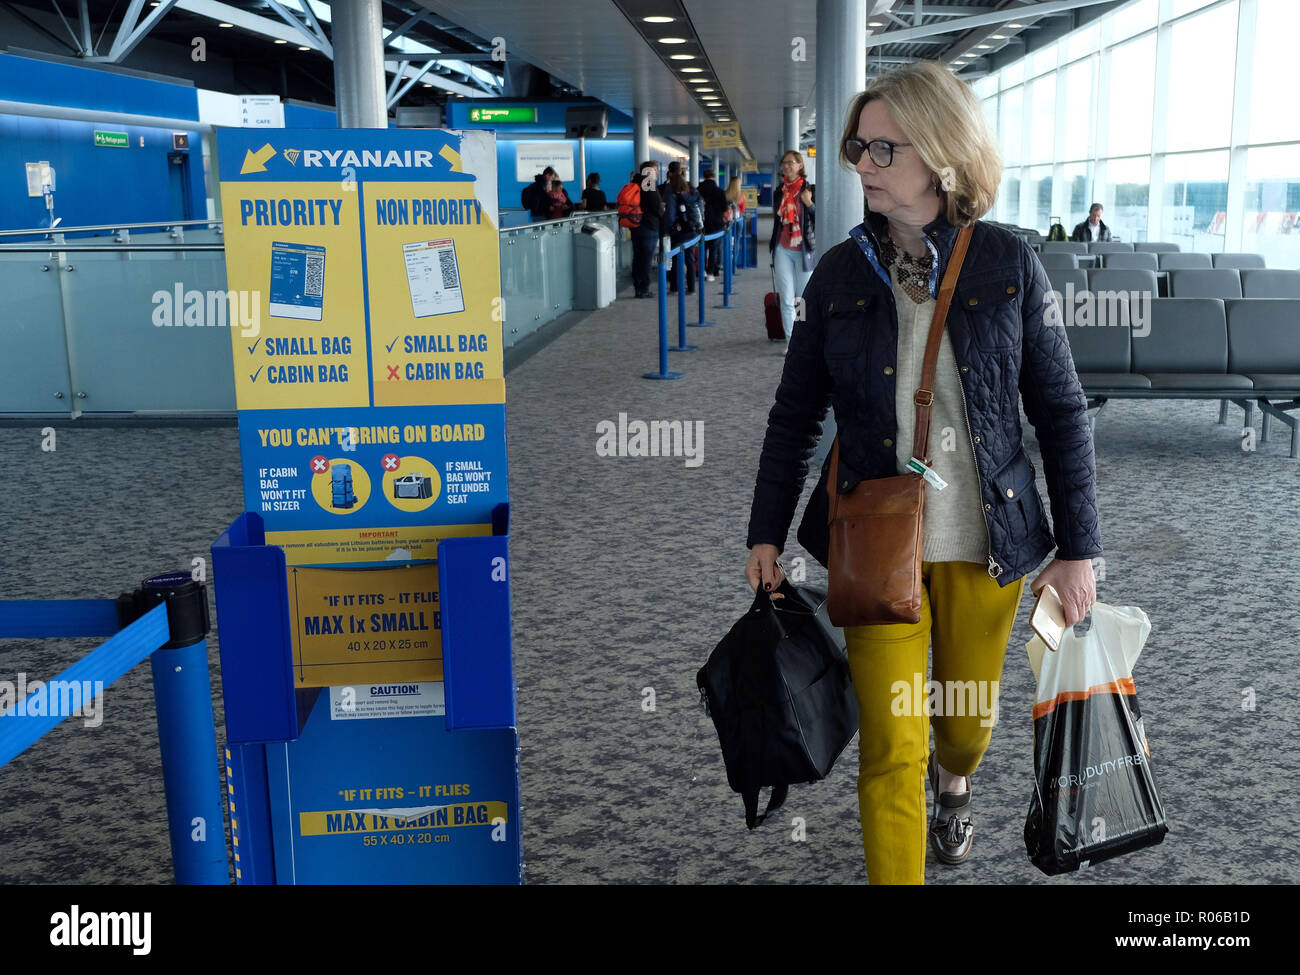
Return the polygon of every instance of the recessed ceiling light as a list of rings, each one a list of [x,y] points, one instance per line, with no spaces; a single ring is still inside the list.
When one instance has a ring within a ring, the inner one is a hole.
[[[991,34],[992,39],[999,39],[997,40],[1007,39],[1007,35],[1001,34]]]
[[[868,27],[879,27],[883,26],[883,22],[879,21],[872,21],[868,22]]]
[[[704,69],[697,67],[684,67],[680,69],[683,73],[695,73],[702,72]]]
[[[421,84],[424,86],[422,87],[433,87],[432,83],[425,82]]]
[[[288,42],[283,39],[274,39],[274,43],[278,45],[286,44]]]
[[[696,91],[700,93],[706,93],[716,91],[712,88],[697,88]]]
[[[979,44],[976,49],[990,49],[992,45],[986,44]]]
[[[647,16],[642,18],[644,22],[658,24],[673,22],[675,18],[666,16]]]
[[[727,117],[723,117],[719,118],[719,121],[731,121],[730,116],[725,116]]]
[[[224,22],[220,22],[218,25],[219,28],[232,28],[234,24]]]
[[[658,39],[659,43],[674,45],[679,44],[687,43],[687,39],[678,37],[665,37]]]
[[[712,81],[706,77],[694,77],[687,79],[688,83],[697,84],[708,84]]]
[[[297,49],[300,51],[309,51],[311,48],[307,46],[299,46]]]
[[[1025,25],[1017,23],[1011,23],[1007,25],[1007,27],[1013,29],[1021,28]]]
[[[675,55],[670,55],[670,59],[675,60],[694,60],[696,56],[688,54],[673,54]]]

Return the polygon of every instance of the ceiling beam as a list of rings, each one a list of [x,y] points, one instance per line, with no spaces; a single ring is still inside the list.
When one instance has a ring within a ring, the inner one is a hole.
[[[1049,2],[1035,4],[1031,7],[1010,7],[982,14],[877,34],[869,35],[866,40],[868,48],[895,43],[914,43],[923,38],[975,29],[1027,18],[1039,18],[1067,12],[1078,8],[1113,2],[1113,0],[1049,0]]]

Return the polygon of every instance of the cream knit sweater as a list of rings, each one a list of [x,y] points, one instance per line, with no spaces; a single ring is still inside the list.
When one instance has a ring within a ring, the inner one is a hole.
[[[947,329],[944,330],[937,362],[929,447],[932,468],[948,485],[941,491],[926,482],[922,560],[927,562],[960,561],[987,563],[988,539],[969,429],[964,412],[958,369]],[[913,397],[920,383],[925,347],[936,303],[933,297],[918,305],[899,284],[893,268],[889,268],[898,315],[896,410],[899,430],[895,442],[898,473],[904,473],[912,451],[916,408]]]

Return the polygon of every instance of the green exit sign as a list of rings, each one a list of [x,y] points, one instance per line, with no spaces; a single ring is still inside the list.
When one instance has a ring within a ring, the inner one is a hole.
[[[485,123],[535,123],[537,119],[537,109],[533,107],[474,107],[470,108],[470,121]]]
[[[125,133],[94,130],[93,134],[95,146],[116,147],[120,147],[125,148],[129,147],[129,136]]]

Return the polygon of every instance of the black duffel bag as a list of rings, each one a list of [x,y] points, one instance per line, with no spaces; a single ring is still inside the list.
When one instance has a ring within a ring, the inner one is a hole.
[[[728,632],[696,675],[701,698],[718,731],[730,787],[744,799],[747,825],[752,830],[785,801],[789,785],[822,780],[859,728],[859,712],[842,633],[829,622],[823,593],[783,582],[778,590],[784,598],[773,599],[760,588],[751,609]],[[773,787],[765,812],[758,814],[759,789]]]

